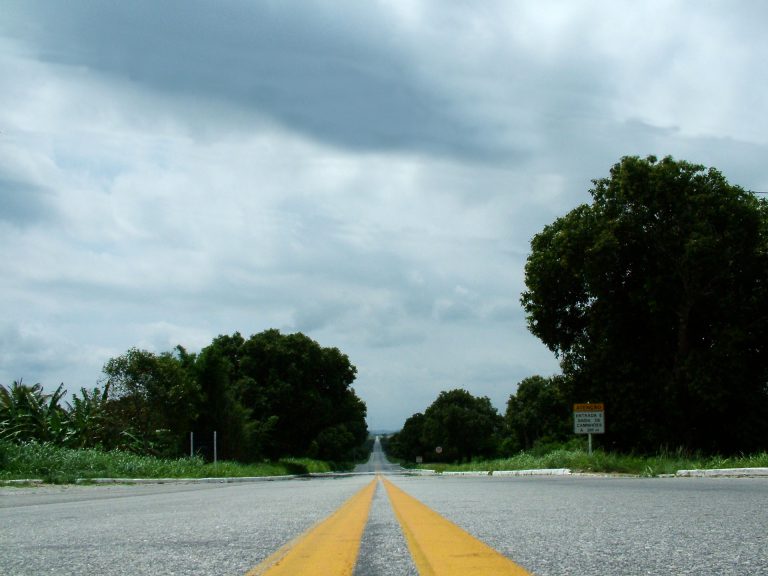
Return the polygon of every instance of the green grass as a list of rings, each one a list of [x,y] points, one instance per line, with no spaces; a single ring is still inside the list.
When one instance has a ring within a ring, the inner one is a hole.
[[[42,443],[15,444],[0,441],[0,482],[21,479],[39,479],[51,483],[71,483],[78,479],[107,478],[188,478],[266,476],[330,472],[338,467],[323,461],[301,458],[288,458],[277,461],[250,464],[222,461],[215,466],[198,458],[162,459],[117,451],[108,452],[96,449],[73,450]],[[583,449],[567,446],[543,452],[539,450],[519,453],[507,458],[459,464],[422,464],[417,467],[439,471],[486,471],[552,468],[568,468],[574,471],[602,473],[621,473],[646,476],[672,474],[681,469],[704,469],[758,467],[768,467],[768,452],[747,456],[728,457],[687,455],[681,452],[664,453],[654,456],[625,455],[595,450],[591,456]]]
[[[682,469],[708,469],[754,467],[768,467],[768,451],[750,456],[723,457],[717,456],[707,457],[665,453],[655,456],[624,455],[597,450],[591,455],[580,449],[556,449],[545,454],[523,452],[508,458],[481,461],[459,464],[420,464],[418,468],[435,470],[439,472],[450,471],[485,471],[565,468],[581,472],[632,474],[646,476],[657,476],[663,474],[672,474]]]
[[[201,458],[162,459],[148,456],[141,456],[126,452],[89,449],[76,450],[57,447],[47,443],[31,443],[19,445],[0,441],[0,482],[18,479],[40,479],[50,483],[71,483],[78,479],[107,478],[188,478],[266,476],[330,472],[332,467],[326,462],[302,458],[289,458],[271,462],[244,464],[223,460],[216,465],[204,462]]]

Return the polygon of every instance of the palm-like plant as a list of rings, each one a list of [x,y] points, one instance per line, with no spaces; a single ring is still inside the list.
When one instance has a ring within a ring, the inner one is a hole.
[[[60,402],[62,398],[66,393],[62,383],[52,394],[46,394],[39,383],[31,386],[26,385],[21,380],[13,382],[10,387],[0,386],[0,439],[7,439],[17,441],[27,441],[34,440],[48,442],[60,443],[66,435],[68,426],[68,419],[66,411],[61,407]]]
[[[105,446],[110,443],[107,424],[108,420],[106,410],[109,391],[109,384],[102,390],[97,387],[90,391],[81,387],[81,397],[73,396],[71,404],[67,402],[68,424],[68,431],[65,441],[66,445],[73,448],[93,447],[99,445]]]

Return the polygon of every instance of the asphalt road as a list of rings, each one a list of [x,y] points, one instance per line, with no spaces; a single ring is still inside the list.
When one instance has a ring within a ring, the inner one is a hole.
[[[371,454],[367,463],[356,466],[354,471],[357,473],[381,473],[394,474],[408,472],[398,464],[389,462],[382,448],[378,435],[375,439]]]
[[[396,475],[377,456],[370,463],[403,490],[534,573],[539,575],[594,574],[598,575],[677,574],[768,575],[768,479],[650,479],[582,477],[420,477]],[[328,515],[372,480],[369,474],[351,476],[237,484],[167,484],[161,485],[16,488],[0,488],[0,574],[11,576],[49,574],[240,575]],[[417,574],[383,488],[377,487],[362,540],[355,576]]]
[[[768,575],[768,479],[657,479],[578,477],[472,477],[397,478],[396,483],[404,490],[533,573],[545,576],[583,574],[606,575],[684,574],[711,575]]]
[[[369,518],[361,542],[358,560],[354,576],[374,576],[388,574],[406,576],[414,576],[418,574],[408,551],[407,545],[383,487],[379,485],[376,490],[372,504]],[[382,449],[379,438],[376,437],[371,455],[367,463],[359,465],[354,469],[356,473],[400,474],[407,471],[397,464],[389,462]]]
[[[247,484],[102,486],[25,489],[2,489],[0,499],[0,574],[11,576],[51,574],[64,575],[241,575],[278,548],[332,512],[371,478],[360,477],[334,480],[295,480]]]

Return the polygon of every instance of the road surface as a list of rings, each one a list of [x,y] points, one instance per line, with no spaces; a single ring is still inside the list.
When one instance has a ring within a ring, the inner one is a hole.
[[[375,451],[367,465],[372,472],[338,477],[259,482],[244,484],[166,484],[123,486],[68,486],[0,489],[0,574],[14,576],[50,574],[65,575],[245,575],[279,554],[289,555],[324,519],[346,513],[363,519],[338,522],[343,530],[360,523],[359,535],[352,537],[356,557],[349,572],[357,576],[418,574],[418,566],[401,525],[404,516],[429,555],[435,549],[443,556],[459,555],[457,543],[440,550],[428,542],[436,529],[422,514],[438,513],[470,537],[516,563],[522,570],[543,576],[574,574],[707,574],[751,576],[768,573],[768,479],[656,479],[588,477],[406,476],[390,465],[379,451]],[[320,551],[335,551],[337,539],[330,530],[331,540],[319,545]],[[411,497],[425,505],[402,500],[397,514],[393,508],[394,499]],[[325,560],[306,573],[327,574]]]
[[[372,452],[367,463],[356,466],[355,473],[380,473],[397,474],[406,472],[408,471],[398,464],[389,462],[384,453],[381,445],[380,438],[377,436],[374,441]]]

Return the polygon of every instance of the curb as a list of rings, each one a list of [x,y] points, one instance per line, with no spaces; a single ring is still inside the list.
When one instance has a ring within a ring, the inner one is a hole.
[[[561,468],[563,469],[538,469],[516,470],[501,470],[479,471],[445,471],[440,474],[444,476],[564,476],[573,474],[570,469]]]
[[[284,481],[297,479],[324,478],[329,479],[364,475],[368,475],[372,473],[338,472],[329,472],[327,473],[312,473],[288,475],[246,477],[216,477],[194,478],[131,478],[127,477],[117,478],[79,478],[74,481],[74,485],[87,485],[92,484],[99,485],[122,484],[144,485],[149,484],[224,484]],[[46,482],[41,479],[17,479],[0,481],[0,486],[9,485],[40,485]]]
[[[530,476],[534,475],[551,476],[562,476],[573,475],[570,469],[563,468],[561,469],[535,469],[511,471],[493,471],[491,475],[508,476]]]
[[[213,483],[239,483],[260,482],[286,480],[309,476],[307,475],[286,475],[282,476],[244,477],[218,477],[196,478],[80,478],[75,480],[75,484],[155,484],[178,483],[196,484]]]
[[[251,477],[216,477],[194,478],[84,478],[76,479],[75,484],[155,484],[178,483],[198,484],[219,483],[227,484],[234,483],[248,483],[278,481],[284,481],[298,479],[321,478],[339,478],[370,474],[368,473],[342,472],[328,472],[326,473],[312,473],[289,475],[261,476]]]
[[[76,479],[75,484],[154,484],[177,483],[199,484],[218,483],[228,484],[233,483],[248,483],[278,481],[284,481],[298,479],[321,478],[337,478],[361,475],[361,473],[347,472],[329,472],[327,473],[312,473],[289,475],[263,476],[249,477],[216,477],[194,478],[84,478]]]
[[[243,477],[170,478],[80,478],[75,480],[75,484],[81,485],[88,484],[170,484],[174,483],[199,484],[223,484],[283,481],[298,479],[321,478],[336,478],[371,474],[350,472],[332,473],[313,473],[294,475]],[[439,473],[434,470],[422,469],[408,470],[404,475],[421,476],[439,475],[444,476],[570,476],[575,474],[569,469],[556,469],[498,470],[492,471],[446,471]],[[707,469],[679,470],[674,474],[664,474],[658,476],[665,478],[768,478],[768,467],[749,468]],[[40,485],[46,483],[41,479],[16,479],[0,481],[0,486],[29,485]]]
[[[731,468],[727,469],[704,469],[682,470],[678,470],[675,476],[678,477],[768,477],[768,468]]]

